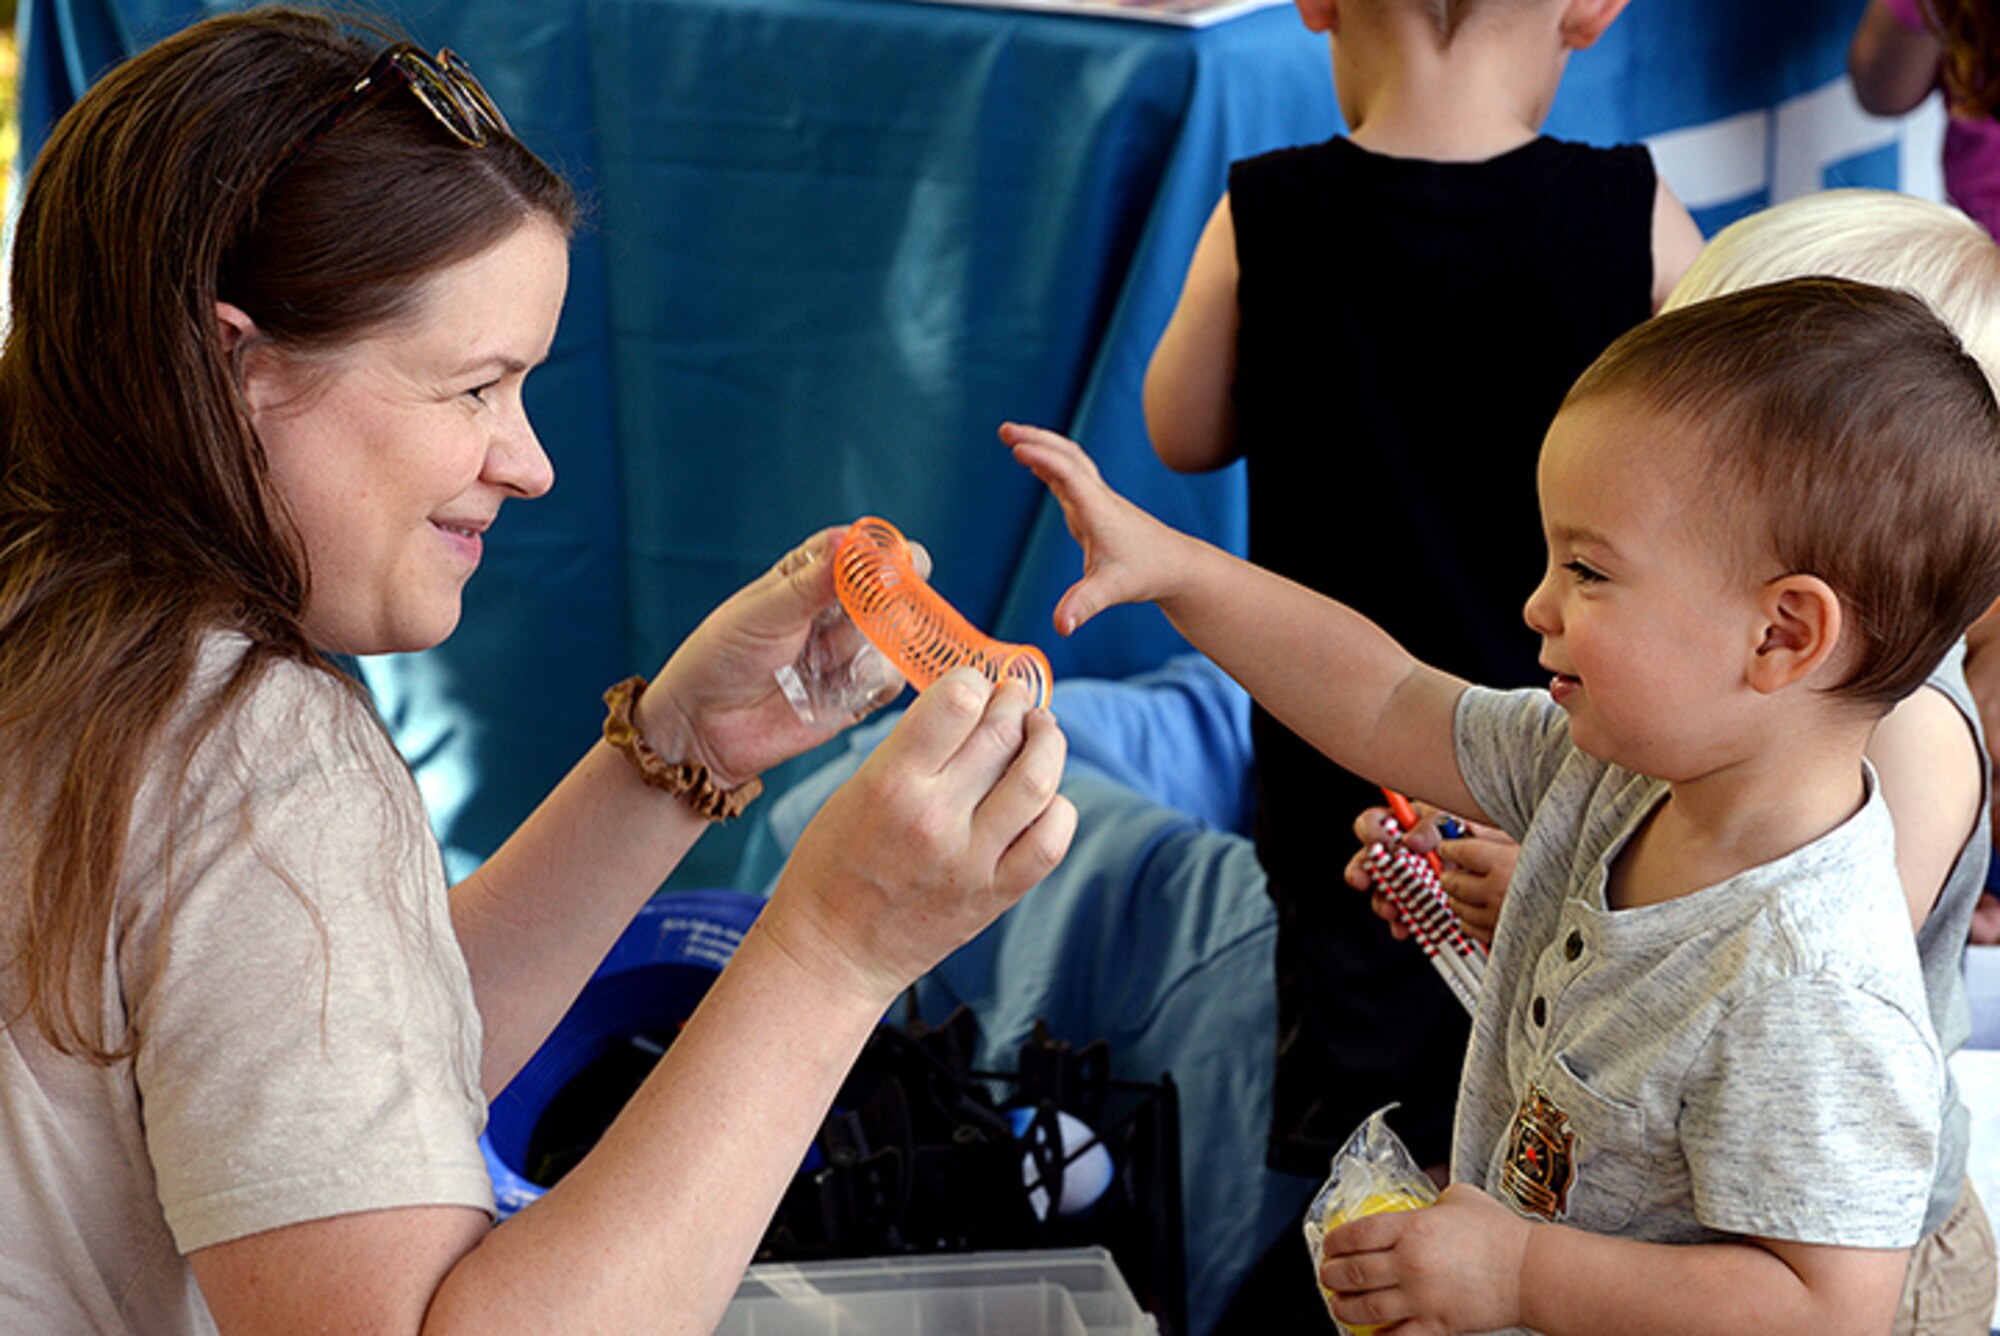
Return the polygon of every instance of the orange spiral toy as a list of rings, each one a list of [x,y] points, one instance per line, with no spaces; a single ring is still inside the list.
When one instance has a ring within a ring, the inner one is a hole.
[[[894,526],[878,517],[858,519],[841,539],[835,558],[836,593],[846,613],[872,644],[920,691],[953,668],[970,665],[996,684],[1011,678],[1028,688],[1038,706],[1047,706],[1053,678],[1048,659],[1038,647],[997,641],[980,633],[917,573],[905,538]]]

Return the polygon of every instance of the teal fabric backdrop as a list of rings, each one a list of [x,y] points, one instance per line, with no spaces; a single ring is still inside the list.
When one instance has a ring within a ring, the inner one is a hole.
[[[1325,49],[1286,5],[1205,29],[879,0],[467,0],[390,7],[420,40],[464,53],[530,143],[574,179],[593,207],[552,361],[530,383],[530,404],[559,472],[550,498],[504,512],[454,638],[434,652],[367,662],[362,669],[420,778],[455,874],[484,858],[595,735],[602,687],[631,671],[650,672],[706,610],[815,528],[873,511],[932,548],[937,586],[979,625],[1047,648],[1059,674],[1128,675],[1184,648],[1152,610],[1121,610],[1058,643],[1048,613],[1078,564],[1058,516],[994,441],[996,423],[1010,417],[1063,428],[1087,442],[1117,485],[1173,522],[1241,550],[1241,476],[1177,479],[1153,462],[1136,401],[1143,368],[1230,159],[1337,131]],[[1712,0],[1639,0],[1598,47],[1575,60],[1550,129],[1597,142],[1645,137],[1773,107],[1836,78],[1859,0],[1765,7]],[[22,0],[24,154],[87,83],[121,55],[213,9],[164,0]],[[730,830],[703,842],[676,884],[732,883],[745,834]],[[1894,185],[1895,161],[1875,151],[1836,165],[1847,177]],[[1757,191],[1693,204],[1707,224],[1763,202]],[[818,758],[769,777],[779,792]],[[1459,355],[1441,330],[1440,377]]]

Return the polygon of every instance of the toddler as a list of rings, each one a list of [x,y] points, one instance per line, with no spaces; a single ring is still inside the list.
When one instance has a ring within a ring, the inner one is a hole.
[[[1548,567],[1525,609],[1550,686],[1496,693],[1422,664],[1359,613],[1161,525],[1107,489],[1077,445],[1012,424],[1001,435],[1054,492],[1086,554],[1085,576],[1057,604],[1059,633],[1114,603],[1149,599],[1288,726],[1358,773],[1495,824],[1523,846],[1497,928],[1461,1086],[1449,1188],[1436,1208],[1356,1221],[1328,1235],[1321,1275],[1344,1322],[1428,1321],[1446,1329],[1880,1331],[1889,1324],[1932,1186],[1943,1075],[1896,867],[1893,829],[1863,750],[1881,713],[1917,687],[2000,588],[2000,410],[1978,365],[1918,298],[1852,282],[1812,278],[1749,289],[1657,317],[1620,338],[1573,387],[1544,443],[1538,477]]]

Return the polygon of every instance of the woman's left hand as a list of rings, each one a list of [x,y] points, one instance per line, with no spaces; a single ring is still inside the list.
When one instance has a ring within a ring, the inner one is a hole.
[[[653,749],[668,760],[694,759],[706,765],[718,786],[734,788],[774,766],[817,745],[900,693],[904,683],[885,659],[869,656],[880,682],[876,690],[857,693],[860,708],[840,716],[807,722],[786,696],[775,674],[797,660],[818,616],[835,603],[833,557],[844,526],[821,530],[712,612],[672,656],[639,701],[640,723]],[[851,635],[855,653],[865,646],[858,630],[843,622],[835,635]]]

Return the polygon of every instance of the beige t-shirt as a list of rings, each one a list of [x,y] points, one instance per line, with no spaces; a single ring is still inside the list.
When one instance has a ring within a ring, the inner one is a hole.
[[[480,1028],[465,963],[451,928],[440,859],[412,779],[362,703],[325,674],[291,663],[273,665],[186,767],[157,766],[139,794],[120,898],[101,967],[102,1016],[114,1040],[138,1033],[137,1058],[106,1067],[53,1052],[30,1020],[0,1029],[0,1331],[212,1332],[213,1325],[182,1254],[274,1227],[361,1210],[417,1204],[461,1204],[492,1211],[492,1191],[477,1143],[486,1111],[479,1083]],[[213,691],[242,658],[243,639],[217,634],[205,646],[191,703]],[[12,847],[0,842],[0,905],[20,902],[24,870]],[[19,980],[0,972],[0,1006],[19,1012]]]

